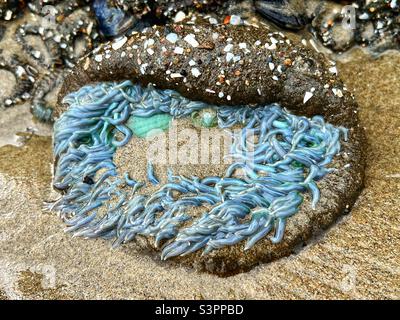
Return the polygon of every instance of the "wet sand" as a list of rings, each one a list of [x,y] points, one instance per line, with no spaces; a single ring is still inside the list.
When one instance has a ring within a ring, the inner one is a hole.
[[[248,272],[225,278],[202,273],[160,262],[150,255],[140,254],[133,243],[116,250],[111,250],[109,241],[76,239],[63,232],[63,225],[58,217],[45,211],[42,203],[57,196],[51,189],[51,141],[50,137],[26,136],[22,147],[4,146],[0,149],[0,299],[111,299],[175,299],[287,299],[330,299],[400,299],[400,259],[398,253],[400,238],[400,138],[400,94],[395,87],[400,79],[400,53],[388,53],[374,61],[360,52],[352,53],[351,62],[339,64],[339,71],[349,88],[354,91],[360,105],[360,117],[368,137],[366,186],[352,211],[326,232],[293,255],[268,264],[261,265]],[[14,132],[26,130],[7,120],[12,109],[0,112],[2,144],[15,140]],[[26,125],[30,121],[29,116],[25,116]],[[3,132],[7,132],[8,138],[4,140]]]

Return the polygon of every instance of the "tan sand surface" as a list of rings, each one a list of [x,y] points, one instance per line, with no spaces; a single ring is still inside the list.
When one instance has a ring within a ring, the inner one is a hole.
[[[340,64],[339,70],[350,89],[354,91],[360,104],[360,116],[368,137],[366,187],[352,211],[328,231],[291,256],[272,263],[261,265],[248,272],[225,278],[203,273],[196,273],[189,269],[161,263],[150,255],[139,253],[133,243],[117,250],[111,250],[109,241],[74,238],[63,232],[63,225],[58,217],[45,211],[42,203],[58,196],[50,189],[51,175],[51,141],[50,137],[26,136],[23,147],[3,146],[0,151],[0,299],[58,299],[62,298],[109,299],[151,299],[155,298],[170,299],[262,299],[267,298],[289,299],[387,298],[400,299],[400,260],[399,255],[400,233],[400,93],[396,86],[400,81],[400,53],[389,53],[374,61],[360,52],[352,54],[352,62]],[[18,131],[8,115],[9,111],[0,111],[1,130],[13,141],[13,133]],[[29,126],[30,118],[26,115],[22,120]]]

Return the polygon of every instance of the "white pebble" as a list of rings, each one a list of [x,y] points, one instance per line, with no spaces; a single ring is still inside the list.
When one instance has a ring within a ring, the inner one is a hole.
[[[146,63],[140,66],[140,70],[142,74],[145,74],[146,70],[148,66],[148,63]]]
[[[115,50],[117,50],[123,46],[126,42],[127,41],[127,37],[124,36],[124,37],[119,38],[115,40],[112,44],[112,48]]]
[[[234,62],[237,62],[241,60],[241,56],[237,55],[239,56],[234,56],[233,59]]]
[[[242,22],[242,20],[240,16],[235,15],[231,15],[230,20],[230,24],[233,25],[240,25]]]
[[[332,90],[335,95],[341,98],[342,96],[343,98],[343,94],[341,90],[336,88],[333,88]]]
[[[232,44],[229,44],[225,46],[224,51],[225,52],[230,52],[232,50],[233,46]]]
[[[177,54],[183,54],[184,53],[184,49],[181,47],[177,47],[174,49],[174,53]]]
[[[278,43],[278,39],[277,41],[274,37],[270,37],[271,43],[274,44]]]
[[[233,54],[229,52],[226,54],[226,61],[229,62],[234,58],[234,54]]]
[[[174,22],[177,23],[181,22],[182,21],[186,18],[186,14],[182,11],[179,11],[174,18]]]
[[[193,47],[197,47],[199,46],[199,42],[195,39],[195,35],[193,34],[189,34],[185,36],[184,40],[188,43]]]
[[[26,73],[25,69],[21,66],[17,66],[16,70],[16,74],[19,78],[20,77]]]
[[[270,62],[269,63],[269,67],[271,71],[273,71],[275,67],[274,63]]]
[[[209,19],[209,23],[213,25],[218,24],[218,21],[214,18],[210,17]]]
[[[7,10],[6,14],[4,18],[7,22],[8,21],[11,20],[12,16],[12,11],[11,10]]]
[[[32,52],[33,56],[37,59],[39,59],[41,56],[41,52],[37,50],[36,50]]]
[[[336,75],[338,74],[337,68],[335,66],[330,68],[329,67],[329,72],[333,74],[337,74]]]
[[[197,78],[198,77],[202,74],[201,73],[199,69],[197,68],[192,68],[191,71],[192,75]]]
[[[96,56],[95,54],[95,61],[100,62],[101,62],[103,57],[102,56],[101,54],[97,54]]]
[[[154,45],[155,42],[154,39],[149,39],[144,42],[144,47],[145,49]]]
[[[175,43],[178,39],[179,38],[177,34],[175,33],[170,33],[166,36],[166,40],[167,40],[171,43]]]

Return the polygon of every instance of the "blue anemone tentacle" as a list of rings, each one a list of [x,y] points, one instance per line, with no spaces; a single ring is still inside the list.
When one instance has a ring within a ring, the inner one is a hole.
[[[201,249],[204,255],[213,250],[243,242],[246,250],[251,248],[258,242],[264,239],[277,243],[282,241],[288,219],[299,211],[306,191],[310,194],[312,209],[317,206],[321,195],[316,183],[334,169],[327,167],[340,150],[340,138],[348,139],[347,129],[327,124],[322,117],[316,116],[311,119],[291,114],[276,104],[255,107],[241,106],[224,106],[216,108],[218,127],[228,129],[239,125],[242,130],[232,133],[233,143],[230,156],[234,160],[222,176],[196,177],[186,177],[174,174],[168,169],[167,180],[163,185],[155,175],[153,164],[148,161],[147,178],[159,190],[147,195],[139,195],[138,190],[144,185],[126,172],[120,173],[113,160],[116,149],[124,146],[132,139],[137,139],[127,124],[131,116],[146,117],[166,113],[176,118],[189,116],[195,111],[213,107],[201,102],[191,101],[172,90],[158,90],[152,86],[144,87],[125,81],[119,83],[104,83],[89,85],[67,95],[63,101],[71,106],[55,124],[54,141],[55,169],[54,186],[64,191],[63,196],[52,207],[59,211],[67,226],[66,230],[79,237],[114,239],[113,248],[132,240],[138,235],[152,236],[156,247],[162,247],[162,259],[186,255]],[[189,213],[191,208],[199,208],[203,213],[194,219]],[[254,141],[249,141],[251,136],[255,137]]]

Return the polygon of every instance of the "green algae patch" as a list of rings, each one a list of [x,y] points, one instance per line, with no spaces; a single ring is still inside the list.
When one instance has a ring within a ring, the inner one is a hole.
[[[63,292],[63,285],[54,285],[54,287],[45,287],[46,281],[45,276],[42,274],[28,270],[25,270],[20,272],[17,283],[19,291],[27,298],[33,299],[56,300],[64,300],[71,299],[68,295]]]
[[[172,120],[172,116],[168,114],[158,114],[147,118],[143,117],[133,116],[128,119],[127,125],[132,131],[134,135],[141,138],[145,138],[149,136],[153,130],[159,131],[160,130],[164,131],[169,129]]]

